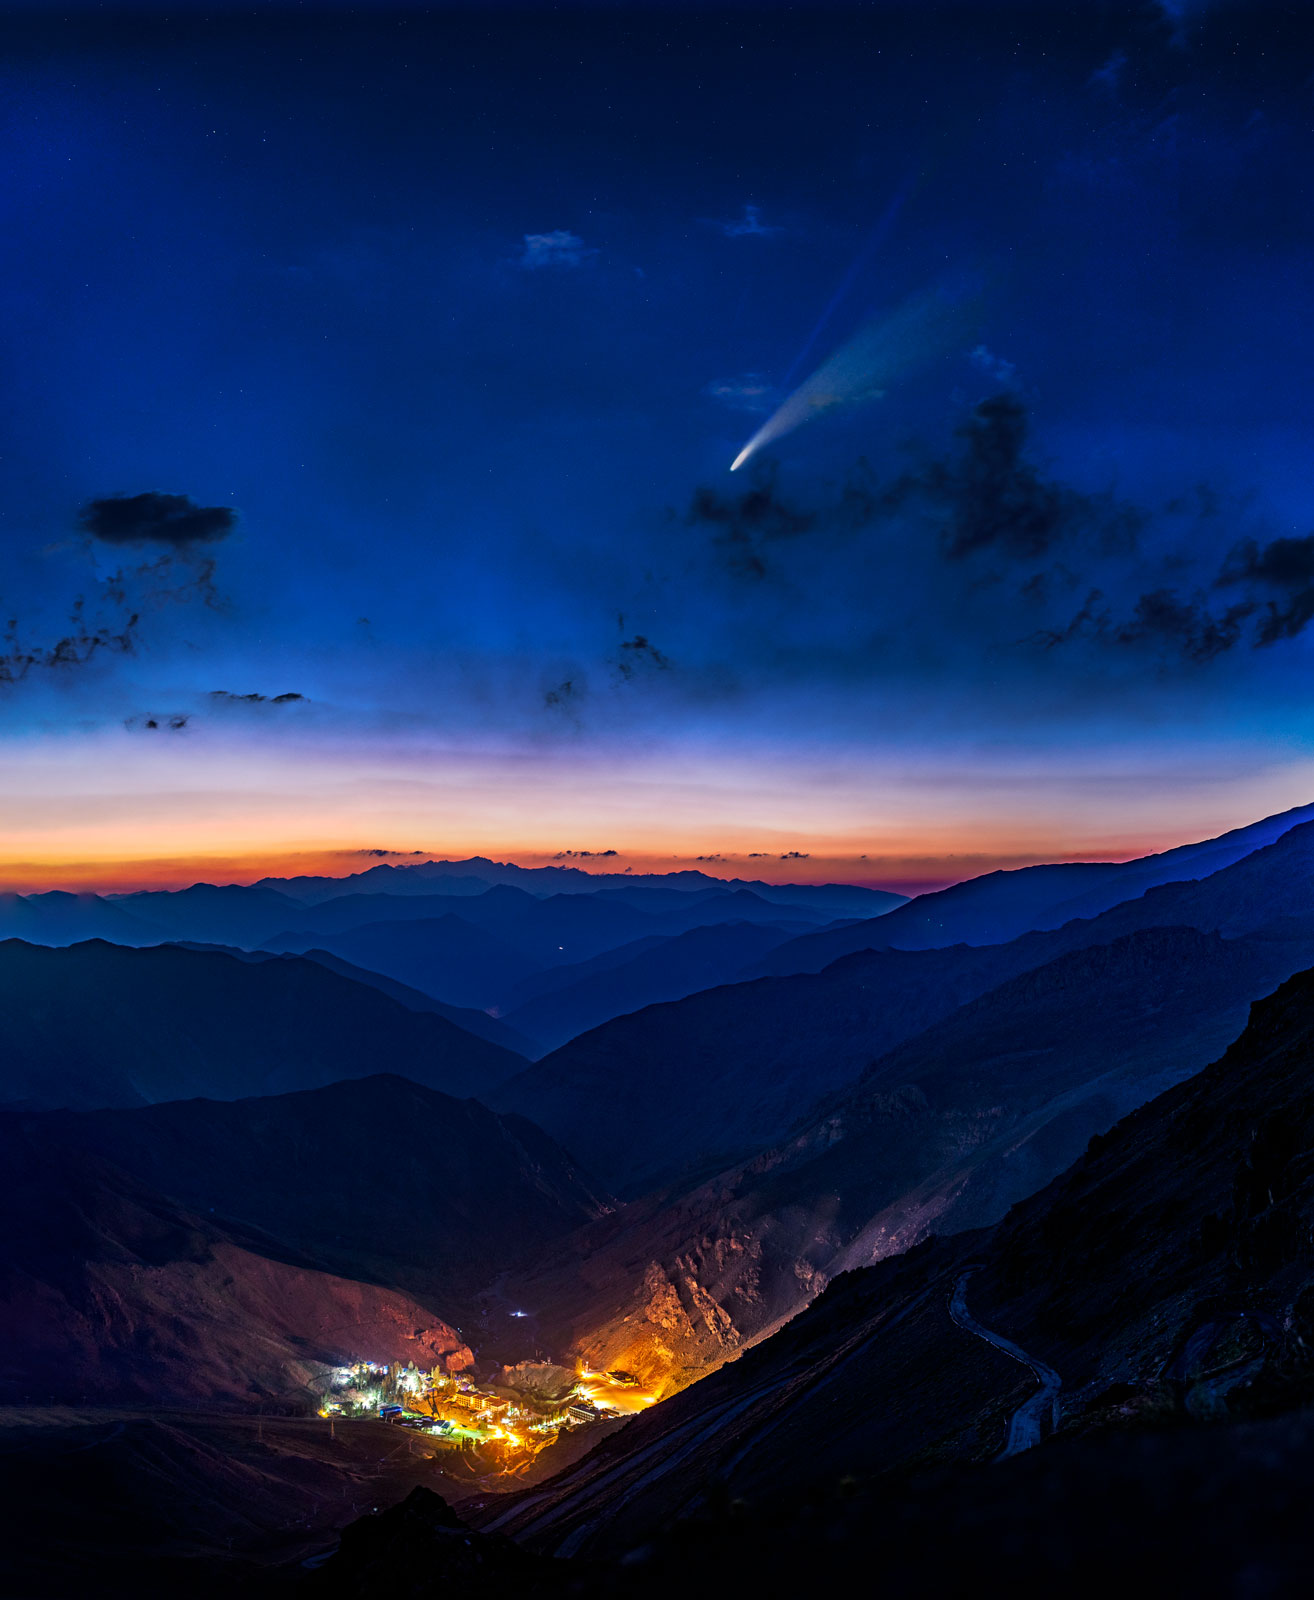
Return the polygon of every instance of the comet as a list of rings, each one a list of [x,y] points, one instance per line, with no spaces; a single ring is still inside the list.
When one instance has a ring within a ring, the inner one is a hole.
[[[787,397],[737,454],[729,470],[736,471],[764,447],[826,412],[883,398],[892,383],[945,353],[965,338],[977,299],[939,288],[911,297],[893,311],[868,321]]]

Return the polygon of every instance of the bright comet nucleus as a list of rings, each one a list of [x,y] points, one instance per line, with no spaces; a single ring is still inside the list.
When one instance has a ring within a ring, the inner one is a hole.
[[[730,469],[733,473],[758,450],[825,412],[883,397],[890,383],[951,350],[964,337],[976,308],[976,295],[940,287],[909,298],[891,312],[867,322],[784,400],[737,455]]]

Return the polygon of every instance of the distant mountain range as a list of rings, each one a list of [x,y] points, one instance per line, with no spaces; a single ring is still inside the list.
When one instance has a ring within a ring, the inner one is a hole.
[[[678,886],[665,880],[597,879],[574,870],[563,880],[555,869],[494,871],[488,881],[442,871],[443,863],[429,863],[434,870],[382,868],[341,880],[316,880],[319,891],[336,882],[337,892],[301,900],[269,884],[248,887],[198,884],[181,891],[150,891],[115,897],[53,893],[0,898],[0,935],[58,947],[97,938],[133,948],[168,943],[290,953],[311,951],[426,995],[446,1007],[467,1011],[507,1011],[525,982],[558,967],[577,966],[640,940],[672,939],[699,927],[748,922],[777,928],[782,939],[831,924],[840,906],[869,918],[902,902],[900,897],[843,885],[810,887],[730,884],[695,872],[672,875]],[[669,998],[686,992],[698,978],[676,979],[677,953],[666,982],[655,978],[651,998]],[[597,998],[585,1009],[590,1023],[618,1013]],[[528,1034],[520,1042],[534,1055],[560,1040],[555,1033],[550,1042]],[[518,875],[531,889],[496,880]],[[757,956],[770,947],[765,942],[746,953]]]
[[[459,862],[434,861],[397,865],[382,863],[343,878],[319,877],[265,878],[253,887],[278,891],[308,904],[354,892],[398,894],[477,893],[490,886],[509,885],[540,895],[609,893],[625,899],[654,890],[663,895],[746,890],[778,904],[816,906],[827,912],[827,920],[846,915],[879,914],[907,901],[906,895],[849,884],[771,884],[758,880],[722,879],[692,868],[663,874],[601,873],[570,867],[527,868],[478,857]]]
[[[830,963],[819,973],[757,979],[707,991],[615,1019],[572,1041],[509,1080],[495,1093],[494,1103],[534,1119],[565,1142],[601,1178],[628,1197],[685,1175],[709,1174],[779,1140],[823,1097],[855,1082],[882,1055],[996,986],[1068,953],[1152,927],[1186,927],[1232,935],[1252,933],[1291,944],[1274,968],[1274,983],[1299,968],[1303,941],[1314,937],[1314,824],[1298,823],[1261,848],[1197,882],[1159,886],[1097,916],[993,945],[858,951]]]
[[[979,945],[1005,943],[1028,931],[1055,929],[1073,920],[1092,918],[1159,885],[1206,878],[1277,840],[1293,828],[1314,819],[1314,805],[1296,808],[1209,840],[1128,862],[1045,865],[987,874],[910,901],[886,919],[803,936],[766,957],[754,975],[818,971],[842,955],[870,948],[929,949],[960,943]]]

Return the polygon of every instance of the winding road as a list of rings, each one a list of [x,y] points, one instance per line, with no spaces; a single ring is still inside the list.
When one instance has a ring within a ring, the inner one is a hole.
[[[973,1267],[962,1272],[956,1282],[949,1301],[949,1315],[957,1325],[1028,1368],[1039,1383],[1039,1389],[1011,1415],[1005,1446],[995,1459],[1004,1459],[1038,1444],[1044,1435],[1047,1421],[1051,1431],[1059,1426],[1061,1378],[1053,1369],[1005,1337],[986,1328],[976,1321],[967,1308],[965,1298],[967,1281],[977,1269]]]

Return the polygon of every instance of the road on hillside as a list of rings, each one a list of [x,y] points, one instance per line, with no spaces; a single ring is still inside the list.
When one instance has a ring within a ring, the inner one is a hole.
[[[633,1498],[675,1469],[760,1400],[777,1395],[781,1384],[774,1372],[734,1401],[723,1401],[709,1412],[699,1412],[595,1480],[582,1484],[579,1493],[562,1498],[524,1525],[507,1529],[519,1541],[598,1503],[602,1491],[621,1485],[637,1467],[654,1462],[640,1477],[625,1484],[596,1513],[570,1530],[551,1553],[559,1559],[578,1554],[587,1540]],[[924,1304],[930,1290],[924,1290],[837,1355],[823,1372],[801,1384],[800,1392],[810,1398],[838,1377],[844,1368],[867,1351],[873,1342]],[[749,1450],[786,1417],[771,1416],[753,1430],[737,1452],[717,1468],[718,1476],[727,1476]],[[505,1528],[523,1512],[551,1497],[547,1491],[524,1499],[479,1529],[487,1534]],[[555,1481],[558,1487],[586,1474],[593,1462],[592,1454]]]
[[[1056,1429],[1059,1423],[1061,1378],[1053,1369],[1005,1337],[986,1328],[976,1321],[966,1306],[966,1286],[976,1267],[971,1267],[961,1273],[956,1282],[949,1301],[950,1316],[956,1324],[1028,1368],[1039,1383],[1038,1391],[1015,1411],[1010,1419],[1005,1446],[996,1459],[1004,1459],[1040,1443],[1047,1420],[1051,1429]]]

